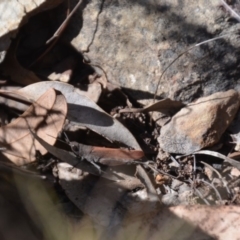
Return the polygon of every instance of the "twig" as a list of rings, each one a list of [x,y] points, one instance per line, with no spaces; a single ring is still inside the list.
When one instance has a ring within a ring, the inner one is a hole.
[[[50,44],[48,43],[52,42],[50,46],[33,62],[28,66],[29,68],[36,64],[39,60],[43,58],[56,44],[60,36],[63,32],[67,26],[71,18],[76,11],[80,5],[82,1],[83,0],[79,0],[79,1],[74,8],[70,14],[69,13],[68,11],[67,16],[66,18],[57,30],[50,39],[46,41],[46,44]]]
[[[193,156],[193,182],[195,182],[196,178],[196,158],[194,154]]]
[[[136,174],[137,176],[140,180],[145,186],[149,195],[149,199],[153,202],[155,202],[161,204],[161,200],[160,200],[152,183],[146,172],[142,166],[138,165],[137,168],[137,172]]]
[[[74,13],[76,12],[82,1],[83,0],[79,0],[79,1],[71,12],[66,18],[54,34],[49,40],[47,40],[46,44],[50,43],[53,39],[59,37],[62,33],[63,31],[66,27]]]
[[[177,57],[165,68],[160,76],[159,80],[158,81],[154,95],[153,103],[155,103],[158,90],[160,83],[161,80],[166,71],[182,56],[186,53],[193,49],[194,48],[210,42],[220,39],[225,38],[227,36],[228,36],[234,32],[238,31],[239,30],[236,30],[229,32],[223,35],[210,39],[206,40],[202,42],[198,43],[184,51],[177,56],[179,57]]]
[[[171,160],[179,167],[180,167],[180,165],[176,159],[172,156],[170,156]]]
[[[230,13],[236,20],[240,22],[240,17],[227,3],[223,0],[221,0],[221,1],[223,5],[226,9],[226,10],[230,12]]]
[[[152,171],[156,173],[160,173],[169,177],[174,178],[172,179],[177,179],[179,182],[180,180],[176,177],[172,175],[161,170],[157,169],[150,165],[146,164],[145,166],[149,167]],[[181,182],[185,182],[183,181],[181,181]]]

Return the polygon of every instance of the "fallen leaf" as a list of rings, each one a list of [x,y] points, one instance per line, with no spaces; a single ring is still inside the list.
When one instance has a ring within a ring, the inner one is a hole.
[[[53,88],[65,94],[72,92],[76,92],[80,94],[88,97],[97,102],[101,94],[101,88],[100,84],[96,84],[82,85],[79,87],[87,90],[81,90],[78,88],[74,88],[72,85],[59,82],[49,81],[45,81],[34,84],[21,88],[14,86],[3,86],[0,91],[0,104],[16,109],[20,111],[25,111],[30,103],[38,98],[49,89]]]
[[[109,115],[103,110],[91,99],[83,95],[81,91],[68,84],[57,82],[44,82],[44,84],[40,83],[36,83],[23,88],[16,92],[26,95],[29,99],[35,100],[44,92],[49,88],[53,88],[62,92],[67,100],[68,106],[68,111],[67,118],[72,122],[77,125],[84,126],[101,135],[112,141],[120,142],[137,150],[141,150],[136,140],[133,136],[128,129],[127,129],[117,120],[113,118]]]
[[[31,162],[35,160],[36,152],[37,150],[41,152],[41,154],[45,154],[47,151],[42,145],[35,141],[30,132],[29,127],[35,131],[50,144],[54,144],[56,140],[57,135],[61,130],[64,123],[67,111],[67,106],[65,98],[62,94],[57,95],[55,89],[50,89],[45,93],[35,102],[18,118],[11,122],[11,123],[0,128],[0,145],[6,149],[2,153],[11,161],[18,165],[22,165]]]
[[[240,160],[240,152],[234,152],[232,153],[231,153],[227,156],[230,158],[236,160]]]
[[[185,106],[185,104],[179,101],[172,100],[168,98],[164,99],[163,99],[155,103],[150,105],[143,108],[122,109],[119,111],[120,113],[129,112],[135,113],[140,112],[146,113],[147,112],[155,111],[165,113],[169,113],[167,112],[173,111],[175,112],[179,110],[183,107]]]
[[[71,99],[79,95],[87,97],[93,101],[93,102],[97,102],[102,92],[100,84],[79,85],[81,86],[79,87],[83,89],[76,88],[69,84],[55,81],[44,81],[38,83],[32,84],[23,88],[19,89],[18,92],[21,93],[27,94],[30,98],[35,99],[39,96],[41,95],[50,88],[53,88],[61,92],[66,97],[68,104]]]

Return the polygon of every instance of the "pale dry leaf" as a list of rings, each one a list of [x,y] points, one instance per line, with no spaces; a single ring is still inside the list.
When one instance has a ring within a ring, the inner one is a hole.
[[[28,96],[34,100],[50,88],[53,88],[61,92],[66,97],[68,104],[71,99],[70,95],[72,98],[82,95],[91,99],[92,101],[97,102],[101,94],[102,90],[101,91],[101,86],[98,84],[81,85],[80,88],[82,87],[84,89],[82,90],[73,86],[69,84],[55,81],[45,81],[33,84],[32,84],[23,88],[19,89],[18,92]]]
[[[208,150],[202,150],[194,153],[195,154],[201,154],[213,156],[221,159],[229,163],[233,166],[240,170],[240,162],[239,162],[224,155],[217,152],[212,151]]]
[[[141,149],[136,140],[130,132],[130,131],[123,126],[119,121],[113,118],[109,115],[103,110],[91,99],[83,95],[81,91],[68,84],[57,82],[41,82],[30,85],[19,90],[16,92],[23,94],[28,97],[28,99],[36,100],[41,94],[51,87],[63,93],[67,101],[68,105],[68,111],[67,118],[73,123],[77,125],[84,126],[113,141],[121,142],[137,150],[141,150]]]
[[[37,134],[43,138],[50,144],[54,144],[56,140],[57,135],[61,130],[64,123],[67,111],[67,106],[66,101],[63,95],[57,95],[55,89],[50,89],[45,93],[35,102],[18,118],[9,124],[0,128],[0,144],[7,150],[1,151],[7,158],[13,162],[18,165],[26,164],[35,160],[37,150],[44,154],[48,151],[42,146],[42,145],[35,141],[28,128],[30,128],[37,132]]]
[[[22,88],[15,86],[3,86],[0,91],[0,104],[16,109],[20,111],[24,111],[28,108],[29,104],[35,100],[39,97],[46,91],[51,88],[55,89],[62,92],[64,94],[70,93],[75,91],[80,94],[88,97],[94,101],[97,102],[102,92],[100,84],[96,84],[82,85],[79,87],[87,90],[82,90],[78,88],[74,88],[72,85],[59,82],[42,81],[38,83],[27,86]]]

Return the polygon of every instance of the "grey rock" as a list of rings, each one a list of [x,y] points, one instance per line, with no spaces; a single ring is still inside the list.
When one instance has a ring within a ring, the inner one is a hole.
[[[230,91],[216,93],[206,97],[200,98],[195,102],[182,109],[173,117],[169,123],[162,127],[158,140],[162,149],[167,152],[181,154],[189,154],[206,147],[210,147],[218,142],[225,131],[232,121],[239,108],[239,94],[233,90],[228,90]]]
[[[84,1],[74,16],[65,35],[65,40],[69,40],[75,48],[82,53],[94,64],[100,65],[105,71],[110,82],[120,85],[135,99],[147,104],[152,100],[160,76],[165,68],[180,54],[188,48],[200,42],[237,29],[237,25],[228,21],[229,14],[220,7],[220,1],[216,0],[211,1],[205,0],[194,1],[190,0],[181,1],[173,0],[143,0],[137,1],[101,0]],[[240,84],[238,65],[239,60],[240,42],[232,32],[228,37],[194,48],[175,62],[166,72],[160,82],[158,93],[158,97],[169,97],[173,99],[189,102],[202,96],[206,96],[219,91],[225,91],[229,89],[239,89]],[[72,8],[79,0],[71,0]]]

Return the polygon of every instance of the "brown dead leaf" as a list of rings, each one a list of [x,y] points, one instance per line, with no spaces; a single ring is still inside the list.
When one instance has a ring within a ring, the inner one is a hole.
[[[0,128],[0,144],[7,149],[1,152],[10,160],[16,164],[19,165],[25,164],[34,161],[37,149],[41,154],[45,154],[47,151],[42,145],[35,141],[28,128],[30,128],[37,132],[37,134],[43,138],[50,144],[54,144],[56,140],[57,135],[61,130],[64,123],[67,111],[67,104],[65,99],[63,95],[57,95],[55,89],[50,89],[45,93],[35,102],[18,118],[9,124]]]
[[[119,111],[120,113],[129,112],[135,113],[139,112],[143,112],[143,113],[155,111],[164,113],[168,113],[170,111],[177,111],[181,109],[181,108],[185,106],[185,104],[179,101],[172,100],[168,98],[164,99],[163,99],[155,103],[150,105],[143,108],[127,109],[122,109]]]
[[[83,94],[83,91],[81,91],[68,84],[57,82],[46,82],[41,82],[30,85],[23,88],[17,91],[19,94],[23,94],[29,98],[35,100],[49,88],[53,88],[63,93],[67,101],[68,105],[68,112],[67,117],[72,123],[77,125],[86,127],[99,134],[113,141],[121,142],[130,147],[141,150],[139,145],[136,140],[127,128],[123,126],[120,122],[112,117],[108,114],[95,103],[96,97],[100,96],[99,91],[95,89],[98,84],[91,85],[93,94],[95,90],[95,99],[91,99]]]
[[[233,159],[236,160],[240,160],[240,152],[234,152],[230,154],[229,153],[228,157]]]
[[[143,151],[139,150],[131,150],[119,149],[115,149],[99,147],[93,147],[91,151],[91,155],[94,159],[98,159],[98,162],[105,165],[110,166],[114,166],[130,163],[135,160],[141,160],[144,156],[144,155]]]

